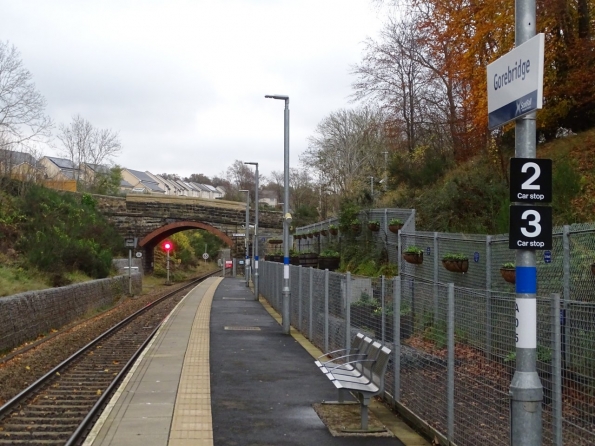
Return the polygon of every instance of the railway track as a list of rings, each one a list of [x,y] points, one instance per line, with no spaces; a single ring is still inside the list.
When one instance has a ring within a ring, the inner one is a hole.
[[[66,445],[70,446],[82,443],[92,424],[137,357],[158,329],[166,315],[173,309],[185,291],[208,277],[221,273],[216,271],[191,281],[188,285],[160,298],[133,314],[104,333],[50,371],[16,396],[0,408],[0,445],[24,445],[33,446]]]

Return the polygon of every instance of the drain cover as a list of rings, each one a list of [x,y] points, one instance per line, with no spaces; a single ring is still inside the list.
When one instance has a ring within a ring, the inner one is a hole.
[[[248,326],[225,326],[224,328],[225,330],[242,331],[259,331],[261,330],[260,327]]]

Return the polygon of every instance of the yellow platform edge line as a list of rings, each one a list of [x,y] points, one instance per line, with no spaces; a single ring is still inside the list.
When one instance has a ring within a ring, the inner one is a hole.
[[[407,424],[393,413],[383,404],[373,399],[370,403],[369,408],[380,421],[406,446],[431,446],[431,444],[421,436]],[[315,359],[325,354],[316,347],[302,334],[293,327],[290,327],[290,335]],[[259,301],[270,315],[282,326],[282,318],[270,304],[261,295]]]

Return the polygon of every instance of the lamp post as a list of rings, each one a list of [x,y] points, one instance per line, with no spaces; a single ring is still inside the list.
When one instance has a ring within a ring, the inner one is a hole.
[[[255,214],[254,237],[254,244],[253,248],[254,252],[254,276],[253,276],[255,295],[255,300],[259,300],[259,285],[258,262],[259,257],[258,254],[258,218],[259,214],[258,203],[259,197],[258,193],[259,185],[258,162],[246,162],[243,164],[250,165],[255,165]]]
[[[249,251],[248,247],[249,239],[249,212],[250,194],[250,190],[240,190],[240,192],[247,192],[246,200],[245,231],[245,268],[244,268],[246,287],[250,286],[249,285],[249,273],[248,275],[249,269]]]
[[[284,212],[283,238],[284,254],[284,267],[282,297],[282,321],[283,331],[286,335],[290,333],[290,296],[289,273],[289,229],[292,219],[289,209],[289,106],[289,96],[283,95],[265,95],[265,98],[270,98],[284,101],[285,105],[284,112]]]
[[[388,151],[383,151],[385,164],[384,165],[384,179],[383,177],[384,183],[384,191],[388,190],[387,189],[387,173]]]
[[[372,176],[370,176],[370,186],[371,192],[372,208],[374,204],[374,182],[373,184],[374,177]]]

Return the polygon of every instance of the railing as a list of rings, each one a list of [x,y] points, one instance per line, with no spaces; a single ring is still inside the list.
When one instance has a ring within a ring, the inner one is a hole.
[[[504,291],[484,290],[431,281],[404,274],[396,278],[367,278],[290,265],[291,303],[291,324],[323,351],[347,347],[357,331],[364,331],[392,346],[394,354],[387,373],[385,398],[404,415],[422,420],[432,430],[431,434],[457,445],[509,445],[510,413],[509,386],[514,371],[515,295]],[[595,445],[595,304],[561,299],[556,294],[546,297],[538,296],[538,370],[544,389],[543,414],[543,445]],[[262,261],[260,268],[260,292],[277,311],[281,311],[283,264]]]

